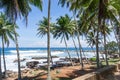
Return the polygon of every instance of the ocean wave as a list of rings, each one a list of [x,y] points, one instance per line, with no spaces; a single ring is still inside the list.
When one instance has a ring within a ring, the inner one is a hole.
[[[40,52],[40,50],[19,50],[20,53],[35,53]],[[17,53],[17,51],[15,50],[11,50],[8,52],[13,53]]]

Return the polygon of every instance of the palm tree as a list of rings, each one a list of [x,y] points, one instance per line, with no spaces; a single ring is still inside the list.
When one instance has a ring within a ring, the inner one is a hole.
[[[22,16],[25,17],[26,22],[27,24],[27,18],[28,14],[31,10],[30,5],[29,7],[29,3],[31,3],[36,6],[40,8],[41,10],[42,8],[40,7],[42,7],[41,3],[42,5],[42,1],[40,0],[1,0],[0,3],[0,5],[1,3],[0,8],[3,8],[5,12],[5,14],[9,17],[10,21],[14,24],[16,23],[16,20],[17,18]],[[20,64],[20,60],[19,49],[17,36],[15,26],[14,26],[15,40],[17,54],[18,62],[18,80],[21,80],[21,75]]]
[[[73,30],[71,34],[70,34],[72,38],[73,43],[75,48],[78,59],[81,65],[81,61],[78,50],[74,39],[75,38],[74,33],[75,30]]]
[[[48,26],[47,30],[48,28],[47,37],[47,48],[48,58],[47,62],[48,60],[48,71],[47,80],[51,80],[50,67],[50,53],[51,55],[50,46],[50,16],[51,4],[51,0],[48,0]]]
[[[4,73],[5,77],[7,76],[6,73],[6,64],[4,50],[4,44],[8,43],[7,44],[8,47],[9,45],[9,38],[13,40],[14,42],[14,39],[13,34],[14,36],[13,31],[13,24],[8,21],[6,16],[2,13],[1,12],[0,19],[2,19],[1,26],[1,30],[0,28],[2,40],[2,46],[3,60],[4,65],[5,75]]]
[[[37,32],[38,31],[37,35],[43,37],[45,35],[47,35],[48,29],[47,30],[48,26],[48,18],[44,17],[43,16],[43,20],[41,20],[38,24],[39,28],[38,26]],[[52,33],[54,26],[54,24],[52,23],[50,23],[50,33]]]
[[[114,0],[110,1],[111,0],[85,0],[87,1],[83,0],[79,0],[73,1],[74,0],[69,0],[63,1],[65,0],[59,0],[59,1],[62,5],[62,6],[66,5],[64,4],[67,3],[67,6],[70,7],[70,10],[74,10],[79,13],[78,14],[78,15],[83,16],[84,21],[83,21],[86,26],[86,23],[91,22],[85,19],[89,18],[92,14],[92,17],[90,18],[94,18],[94,16],[97,16],[98,21],[98,25],[96,39],[96,46],[97,48],[96,47],[97,59],[97,66],[99,69],[99,52],[98,54],[99,50],[98,40],[99,34],[99,28],[101,27],[103,19],[109,20],[112,21],[119,23],[118,19],[115,17],[118,15],[119,7],[120,7],[119,3],[120,1],[116,0],[118,1]],[[94,14],[96,15],[93,15]]]
[[[61,37],[61,43],[64,39],[65,47],[66,45],[66,50],[68,54],[69,58],[72,64],[72,62],[71,57],[69,51],[68,50],[68,46],[66,40],[69,40],[69,35],[70,37],[69,33],[70,35],[72,31],[74,26],[72,22],[71,21],[70,17],[66,14],[65,16],[59,16],[61,17],[57,19],[57,22],[53,33],[53,37],[57,39]]]
[[[47,35],[48,31],[48,18],[44,17],[43,16],[43,20],[39,22],[38,26],[39,26],[37,30],[38,31],[37,35],[42,37],[46,35]],[[53,28],[54,24],[50,24],[50,33],[52,33]],[[50,53],[50,55],[52,63],[53,66],[53,64],[52,57]]]
[[[84,66],[82,58],[82,48],[80,39],[81,31],[82,33],[81,26],[78,24],[80,24],[78,20],[78,23],[74,17],[75,24],[75,28],[76,30],[75,35],[77,36],[79,47],[80,55],[81,61],[82,71],[84,67]]]
[[[0,7],[2,7],[5,11],[5,13],[9,18],[14,25],[17,23],[16,22],[16,20],[18,16],[22,16],[21,15],[26,17],[26,21],[27,20],[27,16],[30,10],[30,8],[27,2],[28,1],[16,0],[12,1],[14,0],[1,0],[0,2],[1,6]],[[14,34],[16,47],[18,62],[18,80],[21,80],[21,75],[20,64],[20,60],[19,49],[18,40],[16,32],[15,25],[14,27]]]
[[[107,67],[109,64],[108,65],[107,55],[107,50],[105,46],[106,44],[106,36],[110,34],[111,31],[109,27],[105,24],[105,20],[102,21],[104,21],[102,26],[100,30],[100,31],[104,38],[104,50],[106,62]]]

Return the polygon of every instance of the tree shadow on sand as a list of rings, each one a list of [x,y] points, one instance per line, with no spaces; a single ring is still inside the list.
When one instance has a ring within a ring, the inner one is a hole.
[[[77,77],[79,77],[85,74],[95,71],[97,69],[88,69],[90,70],[85,69],[83,70],[75,70],[71,72],[73,73],[69,73],[65,74],[69,77],[58,77],[58,80],[71,80]]]

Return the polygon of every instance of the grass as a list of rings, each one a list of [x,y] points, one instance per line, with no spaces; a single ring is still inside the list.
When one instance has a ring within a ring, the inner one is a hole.
[[[117,58],[115,59],[112,58],[108,60],[109,64],[109,65],[113,65],[119,62],[120,60],[120,58]],[[106,65],[106,62],[104,61],[102,61],[102,65]]]

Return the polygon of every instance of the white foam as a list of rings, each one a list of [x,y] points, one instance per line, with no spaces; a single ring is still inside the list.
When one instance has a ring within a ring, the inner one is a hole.
[[[20,53],[38,53],[40,51],[38,50],[19,50]],[[10,50],[11,53],[17,53],[17,51],[15,50]]]
[[[31,61],[33,60],[30,58],[34,57],[38,57],[41,56],[39,57],[43,56],[47,56],[47,51],[33,50],[20,50],[20,59],[21,59],[25,58],[26,60],[22,62],[21,61],[21,66],[26,66],[26,62]],[[18,59],[17,58],[17,54],[15,54],[16,52],[16,50],[9,50],[11,51],[9,52],[14,54],[6,55],[5,54],[6,64],[7,70],[18,71],[18,66],[16,61],[14,64],[14,60]],[[52,56],[53,55],[57,55],[56,56],[60,54],[61,54],[65,53],[61,51],[51,51]],[[46,59],[43,59],[39,60],[35,60],[38,61],[41,63],[45,62],[43,61],[48,61]],[[4,71],[3,64],[3,58],[2,61],[2,71]]]
[[[21,62],[21,66],[26,66],[26,62],[29,62],[29,61],[35,61],[34,59],[31,59],[32,57],[42,57],[43,55],[44,57],[47,56],[47,51],[44,50],[20,50],[20,59],[22,59],[25,58],[26,60],[22,62]],[[18,71],[18,65],[17,65],[17,62],[14,63],[14,60],[16,60],[17,59],[17,54],[14,54],[14,53],[16,53],[16,50],[10,50],[11,54],[10,55],[5,55],[5,58],[6,58],[6,66],[7,66],[7,70],[13,70],[13,71]],[[51,54],[52,56],[60,56],[60,57],[63,57],[63,56],[66,57],[67,56],[68,57],[67,55],[69,55],[63,51],[51,51]],[[90,58],[91,57],[95,56],[95,54],[93,52],[85,52],[85,55]],[[75,51],[70,51],[70,53],[72,56],[78,56],[75,54]],[[44,61],[47,61],[46,59],[40,59],[40,60],[36,60],[36,61],[39,61],[40,63],[43,63]],[[59,58],[53,58],[53,62],[57,61],[57,60],[59,60]],[[4,71],[4,69],[3,69],[3,63],[2,63],[2,71]],[[66,55],[66,56],[63,55]],[[2,59],[3,62],[3,59]],[[12,54],[13,53],[13,54]]]

